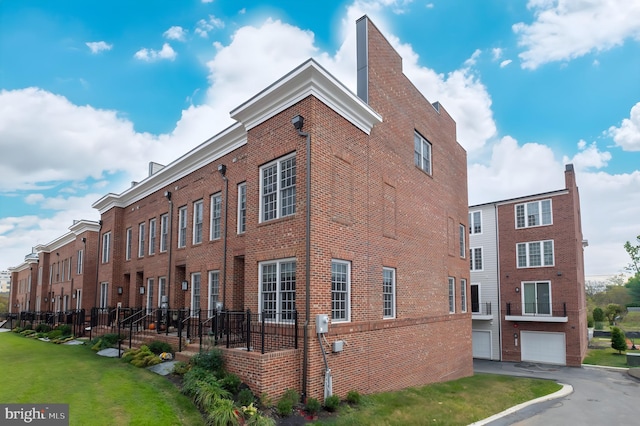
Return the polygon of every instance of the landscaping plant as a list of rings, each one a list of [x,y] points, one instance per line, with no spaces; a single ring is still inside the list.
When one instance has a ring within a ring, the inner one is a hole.
[[[621,329],[617,327],[613,327],[611,330],[611,347],[616,350],[618,350],[619,355],[620,354],[627,349],[627,345],[625,335]]]

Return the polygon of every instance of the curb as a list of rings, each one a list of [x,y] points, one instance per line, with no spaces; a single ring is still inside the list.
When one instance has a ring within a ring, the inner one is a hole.
[[[478,426],[485,425],[498,419],[514,413],[522,409],[531,405],[559,398],[565,397],[573,392],[573,388],[571,385],[559,383],[563,388],[554,393],[525,402],[512,407],[505,410],[480,421],[472,423],[468,426]]]

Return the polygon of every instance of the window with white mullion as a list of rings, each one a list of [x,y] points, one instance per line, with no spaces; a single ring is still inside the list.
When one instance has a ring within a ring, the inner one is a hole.
[[[449,313],[455,313],[455,278],[449,276],[448,281],[448,291],[449,309]]]
[[[482,226],[481,211],[475,211],[469,213],[469,234],[481,234],[482,232]]]
[[[426,139],[416,132],[414,132],[414,164],[421,169],[427,173],[431,175],[431,145]]]
[[[199,200],[194,202],[193,209],[193,244],[198,244],[202,242],[203,224],[203,200]]]
[[[158,281],[158,307],[163,307],[163,303],[167,303],[162,301],[164,300],[163,299],[166,295],[166,277],[160,277]]]
[[[151,255],[155,254],[156,248],[156,242],[157,226],[156,219],[154,218],[149,220],[149,255]]]
[[[554,251],[553,240],[549,240],[545,241],[539,241],[523,243],[517,243],[517,264],[518,268],[543,267],[554,266]]]
[[[483,270],[483,258],[482,247],[478,247],[476,248],[472,248],[469,250],[470,254],[470,271],[479,271]]]
[[[211,213],[210,224],[210,240],[221,239],[221,196],[219,193],[211,196],[211,205],[210,209]]]
[[[138,239],[139,237],[138,246],[138,257],[143,257],[145,253],[145,223],[140,223],[139,226],[139,232]]]
[[[179,223],[178,232],[178,247],[181,248],[186,247],[187,227],[187,208],[188,207],[184,206],[179,209],[178,214],[178,225]]]
[[[395,309],[395,301],[396,290],[395,292],[396,285],[395,281],[396,271],[392,268],[383,268],[383,287],[382,291],[383,299],[383,318],[387,319],[391,318],[395,318],[396,314]]]
[[[465,241],[466,237],[466,230],[464,225],[460,223],[459,228],[459,253],[460,257],[465,258],[466,254],[466,245]]]
[[[262,167],[260,170],[261,182],[260,186],[261,200],[261,213],[260,217],[262,222],[294,214],[296,210],[296,155],[292,154]]]
[[[465,279],[461,279],[460,284],[461,305],[461,312],[466,313],[467,311],[467,280]]]
[[[246,183],[242,183],[238,185],[238,207],[237,230],[237,234],[243,234],[246,230]]]
[[[191,316],[199,316],[200,307],[201,275],[200,273],[193,273],[191,276]]]
[[[154,279],[152,278],[148,278],[147,283],[146,298],[147,296],[146,305],[147,309],[147,313],[151,313],[153,309],[154,286]]]
[[[209,297],[208,312],[209,317],[212,317],[217,308],[217,304],[219,301],[219,271],[209,271],[208,276],[208,293]]]
[[[331,318],[332,322],[348,322],[351,320],[350,315],[350,270],[351,266],[350,262],[338,260],[332,260],[331,267],[331,281],[332,309]]]
[[[550,225],[552,224],[552,210],[551,199],[537,201],[515,205],[516,223],[516,228],[522,228],[539,226]]]
[[[278,261],[264,262],[260,264],[260,299],[261,313],[266,320],[277,321],[289,321],[294,319],[294,313],[296,309],[296,261],[292,259],[287,259]]]
[[[160,219],[160,235],[160,252],[166,252],[168,245],[168,229],[169,227],[168,214],[163,214]]]

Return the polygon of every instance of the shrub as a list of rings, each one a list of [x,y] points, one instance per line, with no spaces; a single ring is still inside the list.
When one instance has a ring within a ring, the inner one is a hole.
[[[67,324],[63,324],[56,328],[57,331],[58,329],[61,333],[61,336],[69,336],[72,334],[72,330],[71,326]]]
[[[196,382],[196,387],[194,395],[194,402],[203,410],[209,410],[218,400],[228,398],[232,395],[227,390],[223,388],[221,382],[210,377],[210,379],[200,380]]]
[[[358,391],[352,390],[347,393],[346,400],[351,404],[359,404],[361,401],[361,396]]]
[[[242,406],[248,406],[254,403],[255,402],[255,398],[252,391],[248,388],[245,387],[238,392],[237,399],[237,403]]]
[[[148,346],[151,352],[157,355],[159,355],[164,352],[167,353],[172,353],[174,352],[173,348],[169,343],[162,341],[151,341]]]
[[[193,366],[200,367],[204,368],[204,369],[218,373],[222,372],[223,368],[223,363],[222,352],[216,349],[208,352],[201,352],[192,357],[190,362]]]
[[[46,333],[50,331],[51,331],[51,327],[47,324],[43,323],[41,323],[36,326],[35,331],[39,333]]]
[[[286,399],[291,401],[292,405],[296,405],[300,400],[300,394],[294,389],[287,389],[284,393],[281,399]]]
[[[220,381],[223,387],[232,394],[237,394],[239,390],[241,383],[241,379],[237,375],[233,374],[226,374]]]
[[[622,351],[626,351],[627,347],[625,335],[621,329],[617,327],[613,327],[611,330],[611,347],[616,350],[617,349],[620,355]]]
[[[271,397],[269,396],[267,392],[262,392],[259,399],[259,403],[261,407],[265,408],[269,408],[273,406],[273,402]]]
[[[588,328],[593,328],[594,326],[594,321],[592,316],[588,315],[587,318],[587,322]]]
[[[600,307],[596,307],[593,311],[593,320],[596,322],[603,322],[605,318],[604,312]]]
[[[287,417],[291,415],[293,410],[294,405],[291,400],[284,398],[279,400],[276,406],[277,411],[279,415],[283,417]]]
[[[133,349],[126,351],[122,358],[124,362],[128,362],[135,366],[140,368],[155,365],[161,363],[161,361],[158,356],[152,353],[146,345],[142,345],[139,349]]]
[[[245,420],[245,425],[248,426],[275,426],[276,424],[274,420],[258,413],[254,415]]]
[[[215,380],[215,377],[208,371],[201,367],[193,366],[189,371],[184,374],[183,378],[183,382],[182,393],[186,395],[194,395],[197,388],[197,383],[202,380],[206,380],[210,378]]]
[[[62,337],[62,330],[56,329],[47,333],[47,337],[51,340],[56,339],[60,337]]]
[[[321,404],[318,399],[309,397],[311,398],[307,398],[306,404],[305,405],[305,409],[308,413],[312,414],[316,414],[321,408]]]
[[[174,365],[173,373],[176,374],[180,375],[184,375],[190,370],[190,366],[188,363],[181,361],[177,361]]]
[[[325,399],[324,405],[327,410],[327,411],[332,412],[336,411],[340,404],[340,398],[336,395],[335,394],[330,396]]]
[[[208,411],[207,420],[207,425],[220,426],[239,425],[239,417],[238,412],[233,403],[233,401],[226,399],[221,399],[216,401]]]

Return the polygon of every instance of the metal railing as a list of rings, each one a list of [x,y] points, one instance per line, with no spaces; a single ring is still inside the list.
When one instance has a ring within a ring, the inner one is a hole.
[[[472,303],[472,314],[481,315],[492,315],[492,307],[491,302],[485,302],[483,303]]]
[[[508,302],[506,305],[506,315],[533,316],[567,317],[567,313],[566,302],[552,304],[540,302],[542,303],[534,302],[521,304]]]

